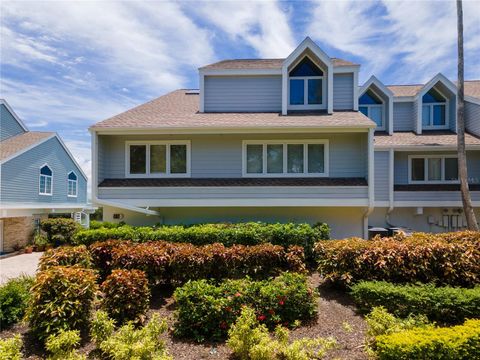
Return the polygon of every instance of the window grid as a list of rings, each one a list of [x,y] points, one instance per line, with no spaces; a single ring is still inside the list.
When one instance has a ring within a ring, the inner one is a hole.
[[[67,196],[70,197],[77,197],[78,178],[77,178],[76,174],[73,171],[69,173],[67,177]]]
[[[45,164],[40,168],[39,181],[39,195],[43,195],[52,196],[53,192],[53,172],[50,167],[46,164]]]
[[[366,108],[367,110],[367,114],[364,114],[368,117],[373,121],[375,121],[372,117],[371,113],[371,109],[374,108],[380,108],[381,110],[381,124],[377,124],[376,130],[385,130],[384,111],[384,105],[382,104],[359,104],[359,108]]]
[[[446,170],[445,167],[445,159],[457,159],[457,155],[430,155],[426,156],[424,155],[422,156],[409,156],[408,167],[408,180],[409,184],[431,184],[454,183],[454,184],[459,183],[458,177],[456,180],[446,180],[445,177]],[[423,159],[423,163],[424,169],[423,176],[424,180],[413,180],[413,169],[412,163],[414,159]],[[428,180],[431,178],[431,174],[429,172],[429,162],[431,158],[432,162],[435,159],[440,159],[440,164],[441,168],[440,173],[440,180]]]

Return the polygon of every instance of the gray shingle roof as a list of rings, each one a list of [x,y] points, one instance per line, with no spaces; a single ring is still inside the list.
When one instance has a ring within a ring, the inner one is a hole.
[[[391,135],[385,134],[375,134],[374,140],[375,142],[375,147],[385,147],[408,146],[457,146],[457,134],[450,131],[427,131],[419,135],[418,135],[413,132],[395,132]],[[467,145],[480,145],[480,139],[470,134],[466,133],[465,138]]]
[[[52,136],[56,133],[52,132],[43,132],[29,131],[24,133],[8,138],[0,142],[0,161],[2,161],[40,142],[40,141]]]
[[[223,69],[227,70],[240,69],[280,69],[285,59],[283,58],[279,58],[277,59],[236,59],[224,60],[201,67],[200,69]],[[350,66],[359,65],[352,62],[345,60],[337,58],[331,58],[332,62],[335,67]]]

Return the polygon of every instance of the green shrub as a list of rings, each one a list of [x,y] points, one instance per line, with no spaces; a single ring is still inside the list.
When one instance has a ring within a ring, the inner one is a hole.
[[[42,256],[39,261],[39,270],[45,270],[54,266],[69,266],[78,265],[84,268],[90,268],[92,262],[90,253],[85,245],[78,246],[63,246],[55,249],[47,250]]]
[[[432,238],[429,242],[424,239],[409,238],[401,241],[397,240],[385,239],[369,241],[360,239],[351,239],[331,241],[321,241],[317,243],[316,249],[319,265],[319,272],[325,277],[326,281],[337,285],[344,286],[363,280],[381,280],[396,283],[410,283],[418,282],[467,287],[472,287],[480,282],[480,241],[447,241],[440,239],[436,241],[432,234]]]
[[[99,310],[95,312],[92,318],[90,325],[90,336],[94,343],[99,347],[101,343],[109,338],[113,333],[115,329],[115,321],[109,318],[107,312]]]
[[[54,245],[49,242],[47,235],[39,232],[34,236],[34,245],[36,249],[36,251],[44,251],[47,246],[52,245]]]
[[[77,223],[77,222],[70,218],[49,218],[41,221],[40,226],[42,230],[46,233],[49,241],[49,243],[55,243],[70,244],[74,243],[74,235],[82,229],[81,225]]]
[[[102,306],[112,318],[120,324],[126,321],[134,321],[143,322],[144,316],[148,310],[151,296],[148,281],[143,271],[137,270],[113,270],[112,272],[101,285],[101,290],[103,293],[102,302]]]
[[[480,320],[468,320],[462,325],[444,328],[416,328],[409,330],[383,335],[376,337],[375,348],[375,352],[380,360],[399,360],[422,359],[428,360],[433,359],[443,360],[444,359],[461,360],[480,359]]]
[[[249,360],[253,359],[266,360],[301,360],[322,359],[327,350],[333,348],[336,344],[335,340],[318,338],[312,339],[304,338],[289,342],[289,330],[279,325],[275,329],[275,338],[271,338],[267,328],[264,324],[260,324],[257,319],[254,310],[248,307],[244,307],[239,316],[228,332],[229,336],[227,344],[232,350],[236,357],[241,360]]]
[[[21,360],[23,357],[21,350],[23,345],[22,336],[18,334],[13,337],[6,339],[0,339],[0,359],[5,360]]]
[[[158,314],[154,314],[145,327],[136,329],[131,322],[123,326],[116,332],[111,335],[105,340],[100,343],[99,347],[106,357],[113,360],[129,360],[133,359],[150,360],[172,360],[173,358],[169,355],[164,343],[160,338],[161,334],[167,331],[167,323],[159,318]]]
[[[351,287],[351,293],[357,305],[361,311],[366,312],[370,311],[374,306],[383,306],[390,312],[399,317],[406,317],[410,314],[423,314],[431,321],[447,323],[462,323],[468,318],[480,317],[480,285],[472,289],[447,287],[436,287],[432,284],[423,285],[421,284],[396,285],[388,282],[360,282]]]
[[[41,339],[46,339],[49,335],[58,333],[61,330],[82,330],[87,325],[95,294],[97,290],[95,272],[90,269],[86,269],[76,266],[69,267],[57,266],[37,273],[36,281],[32,288],[32,297],[27,310],[27,317],[30,323],[31,330]]]
[[[30,297],[30,289],[34,282],[34,278],[29,276],[21,276],[21,277],[9,280],[7,283],[0,287],[0,330],[4,329],[8,327],[22,319],[25,313]]]
[[[125,221],[124,223],[123,221],[118,223],[110,222],[103,221],[91,220],[89,226],[90,229],[104,229],[102,228],[108,229],[117,228],[125,225]]]
[[[178,336],[193,338],[200,342],[206,339],[223,339],[226,335],[229,327],[233,324],[240,313],[242,307],[246,305],[254,309],[260,322],[273,329],[278,323],[289,327],[300,320],[312,319],[316,316],[317,300],[315,292],[308,286],[306,276],[301,274],[286,273],[274,279],[259,281],[253,281],[249,279],[233,280],[224,281],[217,286],[205,280],[192,281],[175,290],[174,297],[177,308],[175,315],[176,319],[175,332]]]
[[[86,356],[78,354],[75,349],[79,346],[81,338],[78,330],[72,330],[66,331],[61,329],[57,334],[53,334],[48,337],[45,344],[46,350],[51,354],[46,360],[86,360]]]

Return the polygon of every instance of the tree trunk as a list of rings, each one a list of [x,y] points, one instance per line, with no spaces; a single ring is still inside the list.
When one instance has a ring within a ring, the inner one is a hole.
[[[458,165],[459,178],[461,186],[461,191],[463,206],[468,228],[470,230],[479,230],[479,227],[475,215],[471,199],[468,182],[468,177],[466,157],[465,134],[464,103],[464,62],[463,39],[463,17],[462,0],[457,0],[457,18],[458,40],[458,80],[457,111]]]

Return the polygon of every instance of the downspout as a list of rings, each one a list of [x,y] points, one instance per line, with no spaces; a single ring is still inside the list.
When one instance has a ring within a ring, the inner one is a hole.
[[[370,215],[374,209],[374,129],[370,127],[368,134],[368,203],[368,207],[363,217],[363,235],[364,239],[368,239],[368,220]]]
[[[394,150],[391,148],[389,151],[389,207],[386,214],[385,219],[386,224],[390,227],[394,227],[395,226],[390,223],[390,214],[393,212],[394,208]]]

